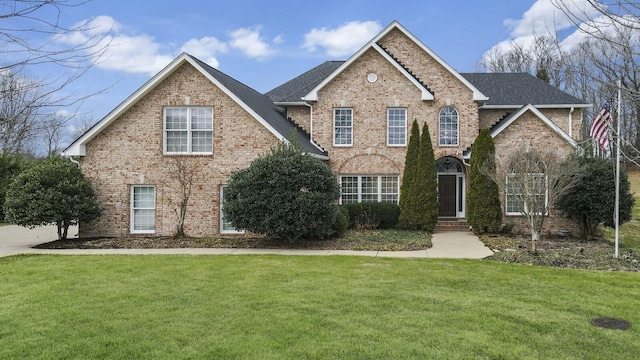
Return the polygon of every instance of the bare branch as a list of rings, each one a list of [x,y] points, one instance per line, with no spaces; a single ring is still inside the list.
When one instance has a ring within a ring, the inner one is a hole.
[[[184,227],[187,211],[187,207],[191,193],[194,175],[194,166],[193,159],[189,157],[179,156],[175,156],[167,159],[164,168],[167,181],[165,184],[172,194],[176,197],[175,202],[178,207],[175,211],[179,221],[176,225],[175,237],[185,237]],[[170,199],[171,202],[171,195],[169,195]]]
[[[565,159],[559,158],[555,152],[530,149],[518,149],[495,164],[485,164],[480,168],[484,175],[491,179],[505,190],[505,204],[507,212],[518,212],[525,217],[531,234],[532,244],[532,252],[536,251],[536,242],[540,239],[545,219],[550,213],[556,199],[567,193],[580,182],[585,170],[581,164],[571,157]],[[496,172],[488,170],[495,166]]]

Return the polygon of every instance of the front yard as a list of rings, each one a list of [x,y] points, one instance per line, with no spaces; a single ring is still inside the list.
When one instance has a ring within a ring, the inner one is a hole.
[[[334,256],[326,257],[246,256],[31,256],[0,257],[0,358],[7,359],[253,359],[383,359],[423,358],[436,359],[470,358],[477,359],[587,359],[636,358],[640,352],[640,314],[640,273],[571,270],[471,260],[396,259]],[[591,321],[600,317],[620,318],[633,323],[629,330],[613,330],[592,326]]]

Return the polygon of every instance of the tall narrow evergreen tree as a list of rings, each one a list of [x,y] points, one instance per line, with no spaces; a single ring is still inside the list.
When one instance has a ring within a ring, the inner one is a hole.
[[[411,130],[405,161],[405,165],[402,178],[402,182],[399,202],[400,212],[399,221],[397,227],[403,229],[415,229],[419,228],[419,217],[417,217],[415,211],[417,200],[414,195],[414,189],[417,181],[418,159],[420,148],[420,131],[418,123],[414,119]]]
[[[469,179],[470,183],[469,189],[467,195],[467,218],[474,232],[479,233],[498,230],[502,222],[502,212],[499,194],[499,189],[497,183],[492,180],[496,178],[495,153],[495,144],[488,129],[482,129],[479,134],[473,145],[470,163]]]
[[[429,129],[426,122],[423,127],[422,134],[420,140],[420,150],[418,158],[418,166],[417,177],[419,180],[414,188],[414,196],[417,200],[418,210],[418,215],[420,218],[420,228],[432,233],[438,220],[439,203],[438,202],[437,175],[436,165]]]

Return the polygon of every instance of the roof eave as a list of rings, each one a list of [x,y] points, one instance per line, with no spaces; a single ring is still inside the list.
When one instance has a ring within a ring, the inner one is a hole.
[[[516,113],[511,115],[509,120],[497,128],[496,128],[491,131],[491,135],[494,139],[498,135],[505,129],[510,126],[513,122],[526,112],[531,111],[548,126],[558,134],[562,138],[575,148],[577,147],[577,142],[561,129],[546,116],[542,113],[533,105],[529,104],[521,107]]]
[[[532,105],[538,108],[543,108],[547,109],[556,108],[568,108],[566,109],[575,108],[588,108],[592,107],[592,104],[543,104],[539,105]],[[480,109],[485,109],[489,110],[494,109],[498,110],[501,109],[518,109],[528,104],[499,105],[489,105],[485,104],[481,106],[480,105]]]
[[[306,102],[303,100],[299,100],[301,101],[288,101],[278,102],[274,102],[275,105],[280,106],[298,106],[305,105]]]
[[[137,90],[111,111],[97,123],[81,136],[69,145],[66,149],[62,151],[62,156],[86,156],[86,144],[96,136],[106,127],[136,103],[140,99],[150,92],[158,84],[172,73],[184,62],[190,59],[189,55],[184,52],[166,66],[158,73],[151,78]]]

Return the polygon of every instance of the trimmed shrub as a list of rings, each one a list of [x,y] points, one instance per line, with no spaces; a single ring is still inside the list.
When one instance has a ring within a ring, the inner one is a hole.
[[[280,238],[293,242],[299,239],[322,239],[333,235],[336,218],[336,203],[339,197],[339,187],[336,177],[328,165],[306,153],[296,144],[281,144],[272,149],[271,153],[254,160],[249,167],[232,174],[225,192],[224,205],[225,217],[236,227],[273,238]]]
[[[398,224],[398,220],[400,213],[400,209],[398,205],[389,203],[375,202],[367,202],[363,203],[354,203],[343,205],[348,211],[349,215],[349,228],[354,229],[388,229],[393,228]]]
[[[412,125],[410,138],[405,159],[405,166],[403,171],[399,202],[400,214],[398,227],[402,229],[415,229],[419,227],[420,220],[416,209],[417,205],[415,196],[413,196],[415,187],[418,180],[417,176],[418,166],[418,158],[420,150],[420,131],[418,123],[415,119]]]
[[[467,218],[475,233],[481,233],[491,231],[500,231],[500,226],[502,222],[502,211],[498,184],[493,180],[496,176],[495,155],[495,144],[488,129],[482,129],[475,141],[472,147],[472,153],[470,161],[469,179],[470,183],[469,189],[467,195]]]
[[[439,210],[436,167],[434,154],[428,126],[425,122],[421,135],[416,121],[414,120],[408,147],[403,175],[400,198],[400,218],[398,228],[410,230],[421,230],[432,232],[437,222]]]
[[[66,239],[69,226],[76,225],[80,222],[90,221],[101,215],[102,210],[91,186],[78,167],[69,161],[58,157],[52,157],[24,171],[17,175],[7,189],[4,207],[7,219],[14,224],[30,228],[48,225],[57,225],[58,231],[58,238],[62,240]]]
[[[615,227],[614,213],[615,209],[615,164],[607,159],[579,157],[577,160],[587,169],[578,185],[556,199],[555,205],[565,217],[580,222],[583,237],[590,238],[596,233],[597,226],[601,223],[608,227]],[[620,202],[619,206],[620,214],[620,224],[630,221],[633,207],[635,202],[634,198],[630,191],[630,185],[627,173],[621,170],[620,175]]]
[[[435,158],[428,125],[426,122],[423,126],[420,142],[420,153],[418,159],[418,177],[419,181],[414,189],[415,193],[411,196],[415,196],[418,202],[418,213],[421,220],[419,230],[423,230],[432,233],[438,220],[439,205],[438,198],[438,182]]]
[[[336,205],[335,219],[333,225],[334,236],[339,236],[343,235],[346,230],[348,229],[349,225],[349,213],[348,209],[344,206],[340,205]]]

